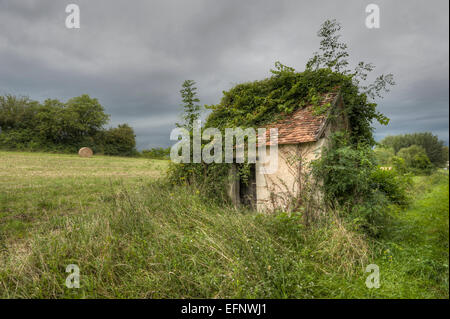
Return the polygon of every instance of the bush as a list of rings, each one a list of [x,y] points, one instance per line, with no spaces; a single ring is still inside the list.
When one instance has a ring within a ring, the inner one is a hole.
[[[388,216],[389,206],[394,204],[404,206],[408,205],[407,188],[411,183],[408,177],[398,173],[397,170],[384,171],[377,167],[374,153],[370,146],[363,144],[353,145],[349,141],[345,133],[339,132],[331,136],[331,143],[323,152],[321,158],[312,163],[312,169],[313,175],[317,180],[321,181],[322,191],[325,196],[325,204],[341,213],[345,218],[350,220],[371,236],[378,236],[388,223],[389,215]]]
[[[397,156],[403,158],[405,162],[406,168],[410,171],[416,174],[420,174],[423,173],[427,174],[431,173],[433,167],[423,147],[417,145],[413,145],[406,148],[403,148],[398,151]]]
[[[337,201],[341,205],[345,203],[353,202],[355,203],[364,201],[364,199],[371,191],[371,174],[375,167],[373,152],[369,145],[361,144],[355,146],[350,143],[345,133],[338,132],[330,137],[330,146],[323,150],[322,157],[318,160],[312,163],[313,175],[322,182],[323,193],[325,194],[325,199],[329,202]]]
[[[378,190],[387,196],[391,203],[397,204],[401,206],[406,206],[409,201],[407,195],[407,188],[413,184],[409,176],[400,175],[394,170],[386,170],[376,169],[371,173],[372,185],[373,189]]]
[[[389,215],[390,207],[390,203],[386,195],[380,191],[374,190],[363,202],[344,207],[341,211],[345,218],[355,226],[357,230],[373,237],[379,238],[385,229],[389,226],[390,214]]]

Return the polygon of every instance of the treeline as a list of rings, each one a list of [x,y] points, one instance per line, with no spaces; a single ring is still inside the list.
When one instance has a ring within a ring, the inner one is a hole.
[[[141,157],[143,157],[151,159],[169,159],[170,157],[170,148],[167,148],[158,147],[154,148],[141,150],[143,151],[140,153]]]
[[[48,99],[41,103],[28,98],[9,95],[0,96],[0,148],[8,150],[41,151],[71,153],[77,152],[79,148],[88,146],[97,154],[130,156],[137,154],[134,130],[128,124],[122,124],[114,128],[103,128],[109,121],[110,116],[105,114],[103,106],[97,100],[85,94],[71,99],[65,103],[55,99]]]
[[[417,173],[425,173],[429,172],[435,168],[445,167],[448,161],[449,151],[448,147],[444,146],[444,142],[430,132],[425,132],[421,133],[416,133],[392,136],[388,136],[381,140],[374,151],[379,165],[395,167],[398,171]]]

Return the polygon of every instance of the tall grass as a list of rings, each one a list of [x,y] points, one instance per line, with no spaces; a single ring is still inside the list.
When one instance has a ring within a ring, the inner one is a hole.
[[[298,298],[327,297],[315,289],[316,282],[323,275],[337,272],[344,277],[362,255],[359,248],[353,250],[348,243],[353,242],[346,230],[326,227],[319,233],[310,234],[302,225],[300,216],[284,214],[269,216],[248,212],[239,212],[231,208],[221,208],[207,204],[197,193],[184,187],[170,187],[160,181],[148,185],[133,194],[123,189],[111,189],[110,193],[102,198],[107,210],[75,216],[55,216],[48,221],[46,227],[37,232],[24,244],[11,246],[3,257],[0,278],[4,288],[2,297],[105,297],[172,298],[187,297]],[[65,268],[67,264],[77,264],[81,270],[82,289],[67,289],[64,285],[66,275]],[[348,258],[344,265],[341,253]]]
[[[59,203],[57,188],[41,198],[29,194],[37,192],[33,188],[22,190],[34,212],[30,218],[25,210],[21,213],[30,220],[20,232],[12,230],[13,211],[21,208],[5,199],[3,205],[9,212],[3,214],[0,241],[0,297],[5,298],[266,298],[358,298],[381,297],[410,298],[448,298],[448,241],[448,176],[415,181],[422,192],[410,209],[398,211],[393,214],[395,222],[385,237],[374,242],[366,238],[336,216],[331,216],[318,227],[304,227],[300,213],[281,213],[270,215],[214,205],[193,188],[168,185],[164,180],[136,179],[128,180],[88,180],[98,192],[91,195],[93,188],[88,188],[89,195],[71,185],[67,186],[83,198],[81,208],[70,211],[60,208],[76,199],[69,198],[67,203]],[[381,274],[381,289],[368,289],[365,285],[365,266],[371,263],[379,264]],[[66,268],[70,264],[77,264],[80,269],[80,289],[70,289],[65,286]],[[142,164],[142,169],[148,170],[148,164]],[[31,183],[39,178],[30,176]],[[49,205],[41,204],[44,198]]]

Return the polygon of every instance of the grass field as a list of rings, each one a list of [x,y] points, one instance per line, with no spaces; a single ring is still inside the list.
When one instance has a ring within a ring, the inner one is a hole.
[[[104,209],[105,204],[101,199],[114,187],[120,185],[131,191],[136,191],[143,182],[148,182],[159,177],[167,165],[166,161],[100,156],[88,159],[70,155],[32,153],[0,152],[0,215],[1,221],[0,230],[3,240],[14,239],[24,237],[29,231],[29,227],[38,225],[55,216],[63,216],[78,215]]]
[[[88,159],[67,155],[8,152],[0,152],[0,298],[9,298],[238,298],[448,298],[448,252],[448,173],[441,172],[430,177],[416,177],[414,183],[414,200],[407,210],[392,210],[393,222],[385,236],[376,240],[371,240],[354,231],[337,218],[319,228],[307,229],[300,223],[300,214],[264,215],[211,204],[192,188],[174,187],[159,179],[168,165],[166,161],[98,156]],[[365,266],[372,263],[379,265],[381,288],[369,290],[365,285]],[[70,289],[65,286],[66,268],[71,263],[80,267],[80,289]]]

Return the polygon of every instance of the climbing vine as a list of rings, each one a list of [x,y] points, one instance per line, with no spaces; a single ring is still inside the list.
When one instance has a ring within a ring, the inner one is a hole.
[[[275,63],[274,69],[270,70],[271,76],[261,80],[239,84],[227,91],[223,91],[223,97],[218,104],[205,106],[211,111],[205,123],[205,128],[211,127],[218,128],[223,132],[227,128],[239,127],[244,128],[251,127],[256,128],[275,121],[307,105],[313,105],[316,116],[325,112],[331,105],[321,103],[324,93],[339,91],[343,99],[344,105],[343,111],[349,120],[349,132],[345,134],[347,141],[344,147],[356,149],[369,148],[375,144],[373,136],[373,122],[377,121],[382,124],[387,124],[389,119],[377,111],[374,99],[389,91],[389,86],[394,85],[392,74],[378,76],[373,83],[365,84],[368,74],[375,69],[372,63],[359,62],[353,70],[349,69],[347,45],[341,42],[339,32],[342,26],[334,20],[327,20],[322,25],[318,33],[321,39],[319,52],[314,53],[313,57],[309,60],[304,71],[300,72],[279,62]],[[172,170],[176,176],[185,174],[184,180],[200,180],[222,184],[226,182],[228,172],[225,168],[218,173],[214,170],[214,177],[208,176],[209,170],[204,163],[178,166]],[[327,173],[332,174],[338,174],[339,168],[327,166]],[[248,170],[245,164],[239,173],[244,180]],[[213,191],[217,191],[217,186],[203,187],[207,193],[209,188]]]

